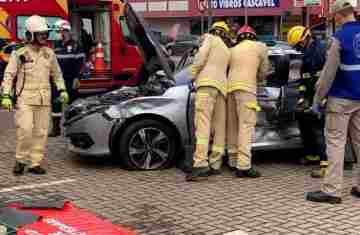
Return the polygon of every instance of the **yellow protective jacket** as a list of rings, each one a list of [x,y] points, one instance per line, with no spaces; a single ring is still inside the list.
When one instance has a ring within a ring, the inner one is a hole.
[[[16,94],[19,95],[18,99],[18,103],[30,105],[41,105],[50,106],[51,102],[51,92],[50,79],[52,79],[56,85],[58,90],[66,90],[61,70],[57,61],[56,56],[52,49],[47,47],[36,48],[31,45],[25,45],[25,46],[17,50],[12,53],[4,73],[3,89],[3,93],[9,95],[13,92],[14,80],[16,77]]]
[[[257,79],[264,79],[269,69],[269,64],[268,53],[266,45],[260,42],[253,41],[249,40],[244,40],[231,49],[231,55],[229,72],[228,79],[228,87],[227,92],[229,93],[238,90],[240,90],[256,94],[257,90]]]
[[[227,92],[227,71],[228,65],[230,58],[230,51],[223,41],[220,37],[209,34],[205,34],[204,39],[200,48],[198,52],[195,56],[193,63],[191,67],[192,76],[196,78],[195,83],[197,87],[207,86],[208,87],[213,87],[217,89],[225,96]]]

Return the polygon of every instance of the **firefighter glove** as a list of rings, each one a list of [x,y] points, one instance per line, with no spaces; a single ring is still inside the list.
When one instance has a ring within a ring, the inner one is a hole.
[[[67,92],[66,91],[62,91],[60,94],[60,100],[63,104],[67,104],[69,101],[69,96]]]
[[[78,78],[75,78],[72,85],[72,89],[75,90],[79,89],[80,85],[80,82]]]
[[[2,98],[1,105],[2,107],[9,110],[10,111],[13,107],[12,101],[9,96],[5,96]]]
[[[314,103],[311,107],[311,112],[315,115],[320,119],[322,115],[322,109],[320,104]]]

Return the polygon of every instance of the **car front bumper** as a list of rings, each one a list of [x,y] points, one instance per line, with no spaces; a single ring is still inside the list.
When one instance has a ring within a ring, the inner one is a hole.
[[[69,151],[82,155],[93,156],[107,156],[111,155],[111,151],[109,145],[109,140],[111,131],[114,124],[114,121],[106,119],[101,112],[97,112],[84,117],[69,124],[65,126],[65,136],[68,143],[68,147]]]

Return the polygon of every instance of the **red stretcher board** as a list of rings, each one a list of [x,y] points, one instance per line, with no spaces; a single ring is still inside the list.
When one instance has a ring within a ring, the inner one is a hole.
[[[93,214],[82,209],[76,207],[69,202],[65,202],[63,209],[24,209],[17,205],[13,205],[12,207],[20,211],[29,212],[42,217],[37,222],[23,226],[22,228],[17,229],[17,234],[20,235],[136,235],[138,234],[127,229],[98,218]]]

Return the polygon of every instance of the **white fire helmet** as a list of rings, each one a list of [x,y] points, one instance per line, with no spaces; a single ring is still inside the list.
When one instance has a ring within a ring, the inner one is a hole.
[[[61,19],[62,20],[58,20],[55,24],[55,30],[59,30],[57,31],[64,30],[71,31],[71,26],[69,22],[69,21]]]
[[[25,22],[25,27],[26,31],[25,35],[27,40],[29,41],[33,41],[34,37],[34,33],[41,32],[48,32],[49,30],[49,29],[46,18],[36,15],[32,15],[34,16],[30,16]]]

